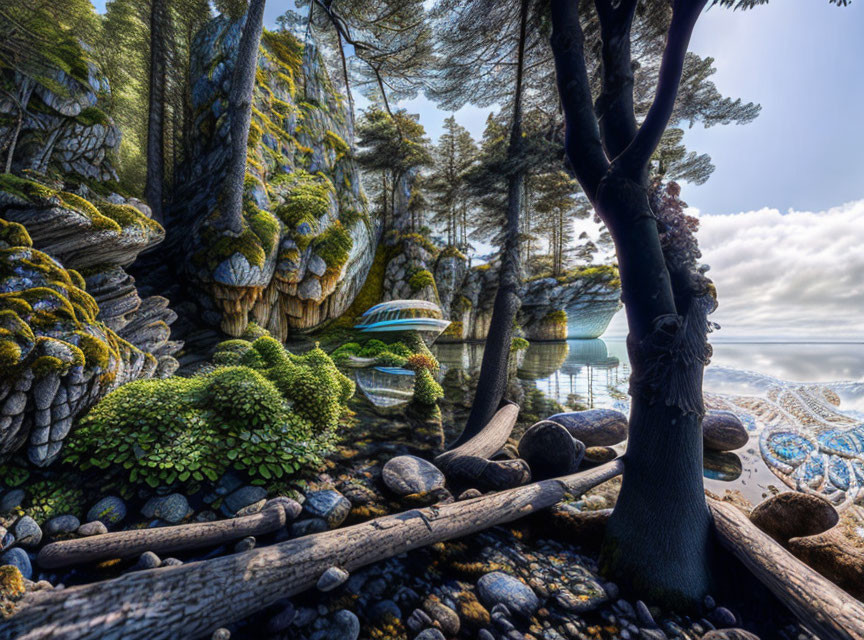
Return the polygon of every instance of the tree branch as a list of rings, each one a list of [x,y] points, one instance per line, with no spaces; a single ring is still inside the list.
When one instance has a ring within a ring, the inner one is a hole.
[[[607,156],[613,159],[626,149],[635,137],[637,130],[633,99],[634,81],[631,51],[631,31],[637,0],[622,0],[617,7],[612,7],[612,0],[595,0],[595,5],[599,19],[602,45],[601,58],[602,91],[595,104],[595,110]]]
[[[641,177],[659,143],[673,112],[683,71],[685,57],[694,26],[708,0],[674,0],[673,14],[661,65],[655,98],[643,123],[632,142],[616,160],[623,172],[631,177]]]
[[[599,129],[593,106],[589,81],[584,58],[584,36],[579,19],[579,0],[551,0],[552,31],[551,44],[555,60],[557,81],[562,107],[568,124],[565,136],[565,148],[575,174],[589,199],[594,201],[599,183],[609,166],[601,141]]]

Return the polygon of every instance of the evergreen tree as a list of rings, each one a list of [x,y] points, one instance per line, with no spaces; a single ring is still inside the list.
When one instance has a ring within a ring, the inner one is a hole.
[[[165,40],[167,35],[169,14],[165,0],[151,0],[150,15],[150,70],[147,145],[147,168],[144,195],[152,211],[153,217],[159,222],[163,221],[162,207],[163,203],[163,187],[165,174],[164,141],[165,95],[167,52]]]
[[[434,150],[434,158],[433,169],[429,177],[427,187],[433,195],[432,204],[435,213],[434,221],[446,230],[447,244],[464,250],[467,246],[467,221],[471,198],[467,178],[477,159],[477,147],[468,130],[457,123],[453,115],[444,120],[444,130]]]

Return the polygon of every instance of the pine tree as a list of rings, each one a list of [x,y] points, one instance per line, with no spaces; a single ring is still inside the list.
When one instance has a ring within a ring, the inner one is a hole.
[[[447,245],[465,249],[467,244],[467,219],[471,199],[468,187],[467,178],[476,161],[477,155],[477,147],[468,130],[457,123],[453,115],[444,120],[444,130],[435,148],[433,168],[427,184],[427,189],[433,194],[432,205],[435,212],[434,221],[446,229]]]

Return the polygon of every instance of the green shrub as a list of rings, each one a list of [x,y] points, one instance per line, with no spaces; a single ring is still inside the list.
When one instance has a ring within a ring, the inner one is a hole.
[[[444,392],[440,384],[434,378],[429,369],[425,368],[421,368],[416,371],[415,376],[413,398],[415,402],[424,405],[433,405],[440,399],[444,397]]]
[[[383,352],[376,357],[375,363],[380,366],[397,367],[403,367],[407,361],[406,357],[392,352],[388,350]]]
[[[68,514],[80,516],[85,506],[83,490],[76,486],[74,478],[61,478],[57,480],[43,480],[27,486],[27,500],[24,505],[24,512],[41,525],[46,521],[56,516]]]
[[[371,339],[361,348],[358,354],[361,357],[375,357],[387,350],[388,346],[382,341],[375,339]]]

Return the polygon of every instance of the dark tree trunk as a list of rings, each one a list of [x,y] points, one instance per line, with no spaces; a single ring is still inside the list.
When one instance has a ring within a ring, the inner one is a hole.
[[[224,228],[235,233],[241,233],[243,226],[243,200],[247,155],[248,135],[251,122],[251,112],[257,66],[259,45],[263,28],[263,16],[266,0],[251,0],[238,49],[229,97],[229,104],[231,157],[223,193],[223,204],[221,224]]]
[[[521,304],[518,292],[521,276],[520,241],[520,216],[525,175],[519,162],[508,177],[508,198],[506,224],[506,233],[499,276],[499,284],[494,303],[489,331],[486,338],[481,368],[472,408],[464,430],[453,446],[459,446],[477,435],[493,416],[504,398],[508,380],[510,351],[513,334],[513,325]],[[520,10],[520,34],[510,137],[508,148],[508,159],[515,160],[521,151],[523,78],[528,9],[528,0],[522,0]]]
[[[707,311],[704,295],[689,272],[670,275],[660,241],[657,221],[650,207],[648,193],[648,164],[672,113],[689,38],[705,0],[675,0],[655,99],[641,127],[637,127],[634,114],[630,30],[637,0],[622,0],[615,8],[608,0],[595,0],[602,35],[602,92],[593,109],[577,1],[551,0],[552,44],[560,96],[566,119],[566,154],[576,176],[615,241],[629,331],[628,346],[632,369],[630,430],[622,488],[607,528],[601,561],[604,571],[618,583],[654,603],[675,606],[695,605],[708,593],[710,579],[711,517],[705,500],[702,473],[702,374],[706,355]]]
[[[164,151],[164,130],[166,63],[166,30],[167,8],[164,0],[152,0],[150,22],[150,77],[147,141],[147,159],[145,189],[144,196],[151,209],[153,218],[159,222],[163,222]]]

